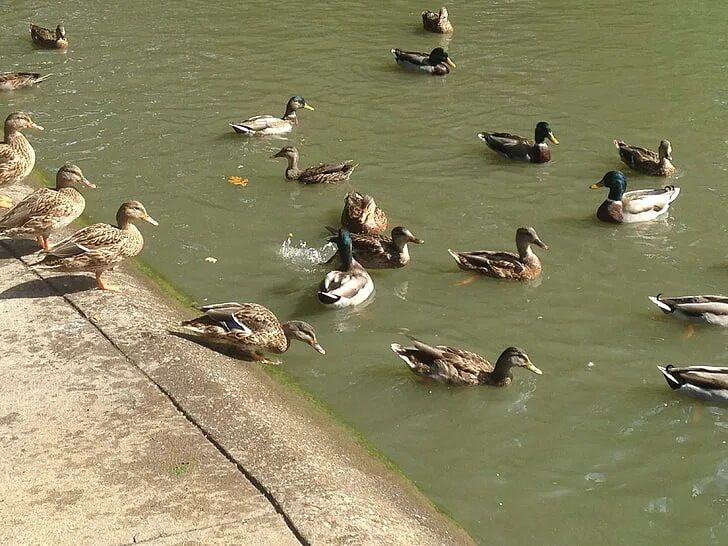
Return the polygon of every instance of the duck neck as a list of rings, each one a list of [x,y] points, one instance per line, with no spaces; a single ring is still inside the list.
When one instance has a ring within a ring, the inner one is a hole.
[[[30,146],[30,144],[26,137],[22,133],[22,132],[10,124],[6,123],[4,127],[4,142],[10,146],[15,149],[23,149]]]
[[[624,188],[617,185],[613,185],[609,190],[608,199],[612,201],[621,201],[624,193]]]
[[[117,225],[119,229],[124,230],[134,230],[138,231],[126,213],[122,209],[116,214]]]
[[[512,371],[512,366],[506,357],[500,356],[496,363],[493,371],[488,376],[489,383],[495,383],[497,384],[506,382],[512,379],[513,376]]]
[[[298,166],[298,155],[289,155],[285,157],[287,158],[288,164],[285,174],[286,178],[291,180],[295,180],[300,176],[301,172]]]
[[[520,260],[525,262],[534,259],[535,255],[531,249],[530,243],[523,239],[517,239],[516,243]]]
[[[292,107],[287,107],[285,113],[283,117],[283,119],[288,121],[295,125],[296,123],[297,125],[297,117],[295,109],[291,108]]]

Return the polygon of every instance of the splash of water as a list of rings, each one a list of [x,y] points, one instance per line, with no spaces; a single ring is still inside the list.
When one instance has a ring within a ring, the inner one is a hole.
[[[308,272],[312,272],[316,270],[329,259],[332,257],[336,250],[336,245],[332,243],[326,243],[322,247],[308,246],[306,241],[297,240],[294,244],[292,234],[282,242],[279,251],[279,255],[286,261],[297,269]]]

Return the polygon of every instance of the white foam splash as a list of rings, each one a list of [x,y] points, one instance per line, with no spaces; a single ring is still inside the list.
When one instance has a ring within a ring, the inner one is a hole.
[[[333,255],[336,250],[336,246],[332,243],[327,243],[321,247],[308,246],[306,242],[300,240],[294,243],[290,235],[281,245],[279,249],[279,255],[296,268],[308,272],[315,271],[319,266],[323,264]]]

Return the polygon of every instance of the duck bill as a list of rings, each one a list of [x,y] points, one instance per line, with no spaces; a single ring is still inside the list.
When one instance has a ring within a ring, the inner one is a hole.
[[[590,189],[598,189],[604,187],[604,183],[603,180],[599,180],[601,181],[595,183],[590,186]]]
[[[544,249],[547,250],[549,249],[548,245],[543,242],[542,240],[538,239],[537,238],[534,242],[535,244]]]
[[[538,368],[529,360],[525,368],[530,371],[538,375],[542,375],[544,373]]]
[[[86,186],[92,189],[95,189],[97,186],[86,178],[83,178],[81,182]]]
[[[559,141],[558,140],[552,132],[549,132],[549,135],[548,133],[547,137],[551,143],[558,145],[559,143]]]
[[[312,340],[310,344],[318,353],[322,354],[326,354],[325,350],[316,340]]]
[[[149,215],[146,216],[142,219],[155,226],[158,226],[159,224],[156,220]]]
[[[410,241],[411,243],[418,244],[424,244],[424,240],[416,238],[411,238]]]
[[[33,122],[32,121],[28,127],[41,131],[45,130],[43,129],[45,128]]]
[[[449,65],[450,67],[455,68],[457,67],[455,63],[448,57],[445,61],[445,63]]]
[[[305,109],[310,110],[312,111],[316,109],[312,106],[308,104],[304,104],[303,107]]]
[[[269,157],[270,159],[281,158],[279,157],[284,157],[280,151],[275,154]]]

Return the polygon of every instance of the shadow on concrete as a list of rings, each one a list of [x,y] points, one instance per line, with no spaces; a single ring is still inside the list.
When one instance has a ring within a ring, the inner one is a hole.
[[[230,357],[234,359],[249,362],[255,362],[256,358],[251,353],[223,343],[217,343],[202,339],[193,334],[181,331],[172,330],[168,330],[169,334],[192,342],[219,353]]]
[[[40,250],[38,245],[35,241],[28,239],[5,239],[3,242],[3,247],[0,251],[0,259],[20,258],[37,252]],[[42,254],[39,254],[38,260],[42,259]]]
[[[92,277],[73,275],[62,275],[48,279],[38,279],[24,282],[7,289],[0,293],[0,299],[35,298],[42,298],[57,295],[63,295],[86,291],[96,288],[96,280]]]

